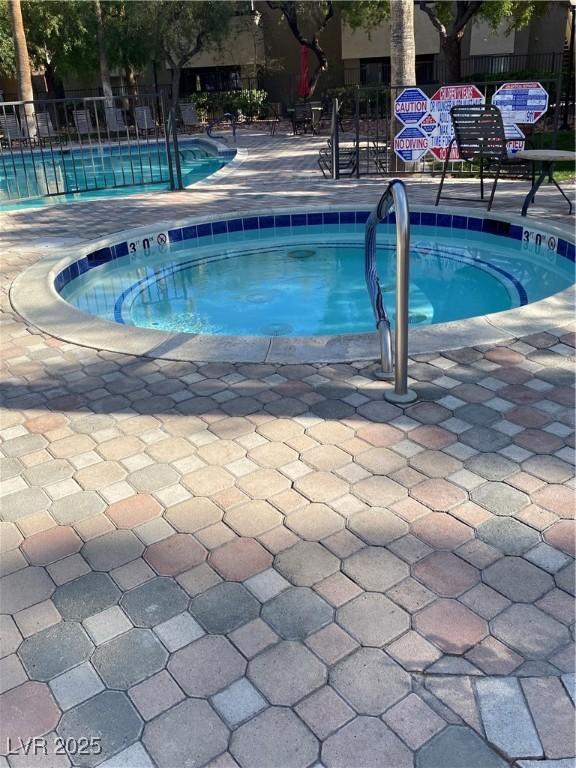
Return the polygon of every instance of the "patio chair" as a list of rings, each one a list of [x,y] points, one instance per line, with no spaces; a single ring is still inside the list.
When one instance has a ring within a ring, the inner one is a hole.
[[[146,105],[144,106],[135,107],[134,112],[134,116],[137,132],[146,135],[157,131],[157,125],[150,106]]]
[[[358,164],[359,153],[354,146],[341,146],[339,148],[338,167],[340,176],[353,176],[356,172]],[[325,148],[320,149],[318,159],[318,165],[323,174],[324,178],[330,178],[332,175],[333,164],[332,151],[332,142],[330,137]]]
[[[88,109],[82,110],[73,110],[73,118],[77,133],[78,133],[79,137],[88,136],[97,132],[93,125],[91,115]]]
[[[504,126],[501,112],[495,105],[463,105],[451,107],[450,115],[454,131],[454,136],[448,147],[436,200],[435,205],[439,203],[453,145],[455,144],[462,160],[469,163],[478,162],[480,169],[480,198],[484,201],[484,171],[490,166],[495,166],[495,174],[487,210],[491,209],[501,169],[504,164],[514,160],[508,156]]]
[[[129,131],[129,128],[125,120],[123,110],[117,107],[105,107],[105,115],[106,125],[109,133],[122,134],[128,135]]]
[[[0,116],[0,127],[2,135],[2,144],[5,146],[14,143],[24,144],[28,143],[28,138],[24,130],[20,124],[16,114],[5,114]]]
[[[44,145],[48,142],[53,142],[51,141],[59,142],[63,140],[60,134],[54,127],[50,113],[46,111],[44,112],[36,112],[36,119],[38,135],[38,139],[41,145]]]
[[[297,135],[300,129],[303,129],[306,134],[309,127],[312,133],[314,133],[312,106],[310,102],[301,102],[295,104],[292,114],[292,120],[293,134]]]
[[[189,129],[196,129],[200,128],[200,123],[195,104],[191,103],[180,103],[180,112],[185,132],[189,132]]]

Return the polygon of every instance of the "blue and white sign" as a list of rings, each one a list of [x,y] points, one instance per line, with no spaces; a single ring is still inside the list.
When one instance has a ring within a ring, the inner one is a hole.
[[[525,148],[525,135],[516,124],[504,124],[507,151],[509,155],[513,155]]]
[[[419,123],[429,110],[429,100],[425,93],[418,88],[407,88],[402,91],[396,99],[394,105],[394,109],[396,118],[405,125],[412,126]]]
[[[494,94],[491,103],[500,109],[505,123],[510,124],[535,124],[548,108],[548,93],[539,82],[512,82],[503,84]]]
[[[416,126],[411,126],[403,129],[394,139],[394,152],[406,162],[413,162],[418,160],[426,154],[428,150],[428,138],[426,134]]]

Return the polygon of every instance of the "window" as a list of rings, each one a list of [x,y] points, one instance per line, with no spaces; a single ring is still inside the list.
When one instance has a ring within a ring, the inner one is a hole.
[[[180,92],[182,96],[187,96],[199,91],[218,91],[239,90],[242,86],[242,81],[239,67],[211,67],[209,68],[187,68],[183,69],[181,75]]]
[[[382,57],[374,59],[362,59],[360,63],[360,83],[363,85],[376,85],[381,84],[386,85],[390,83],[390,57]],[[416,84],[434,82],[434,54],[423,54],[416,56]]]

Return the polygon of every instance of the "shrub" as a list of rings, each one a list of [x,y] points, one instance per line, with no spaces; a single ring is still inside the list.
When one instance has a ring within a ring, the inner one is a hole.
[[[250,120],[257,118],[267,95],[266,91],[258,89],[246,89],[235,91],[213,92],[201,92],[193,94],[190,99],[195,105],[199,116],[204,119],[214,119],[226,112],[236,115],[240,113]]]

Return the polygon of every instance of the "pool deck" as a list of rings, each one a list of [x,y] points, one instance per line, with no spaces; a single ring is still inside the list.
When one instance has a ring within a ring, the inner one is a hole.
[[[369,361],[328,364],[178,362],[98,350],[57,339],[28,326],[12,309],[7,291],[16,276],[43,256],[130,228],[193,216],[322,204],[374,205],[385,180],[323,181],[315,163],[323,138],[259,135],[242,129],[237,136],[248,157],[230,173],[186,192],[58,206],[0,216],[2,263],[3,412],[0,431],[2,466],[0,616],[0,768],[95,766],[110,768],[201,768],[570,768],[574,758],[574,324],[481,346],[412,356],[408,375],[421,400],[405,409],[388,404]],[[526,220],[545,220],[572,232],[574,223],[556,190],[545,187]],[[519,212],[528,183],[504,180],[497,191],[494,212]],[[432,204],[438,180],[416,179],[406,182],[412,204]],[[24,756],[21,741],[41,736],[52,758]],[[77,739],[87,756],[54,755],[60,739]],[[449,182],[447,194],[477,195],[476,183]]]

